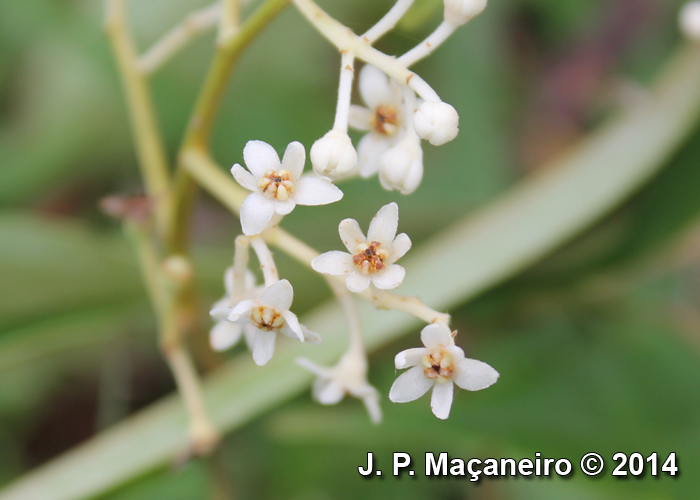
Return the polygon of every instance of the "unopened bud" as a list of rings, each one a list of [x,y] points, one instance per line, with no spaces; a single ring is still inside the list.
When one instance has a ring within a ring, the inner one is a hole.
[[[423,173],[423,156],[419,141],[416,139],[407,138],[400,142],[395,146],[384,153],[381,158],[381,164],[379,172],[379,176],[380,182],[385,189],[390,190],[398,190],[403,194],[409,194],[416,190],[422,179]]]
[[[695,41],[700,42],[700,1],[693,1],[686,4],[681,10],[679,20],[680,28],[683,34],[688,38]]]
[[[488,0],[444,0],[445,7],[444,12],[444,16],[445,20],[452,24],[457,26],[465,24],[471,19],[482,12],[485,8]]]
[[[332,130],[316,141],[311,148],[310,152],[310,156],[314,171],[319,176],[335,179],[349,175],[357,166],[357,154],[349,136],[345,133]]]
[[[428,141],[433,145],[438,146],[451,141],[457,136],[458,132],[459,117],[453,106],[443,102],[425,101],[414,115],[413,120],[415,130],[419,137]]]

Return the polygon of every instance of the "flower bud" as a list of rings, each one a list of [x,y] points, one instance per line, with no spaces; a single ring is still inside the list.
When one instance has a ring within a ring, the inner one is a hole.
[[[444,0],[445,7],[444,12],[444,16],[445,20],[452,24],[457,26],[465,24],[472,18],[479,14],[485,9],[488,0]]]
[[[679,20],[681,32],[689,39],[700,42],[700,1],[693,1],[686,4],[681,10]]]
[[[320,176],[335,179],[348,175],[357,167],[357,154],[349,136],[345,133],[331,130],[313,144],[310,151],[310,156],[313,168],[315,173]]]
[[[443,102],[425,101],[414,115],[413,120],[415,130],[419,137],[428,141],[433,145],[438,146],[446,143],[454,139],[458,133],[459,116],[453,106]]]
[[[403,140],[382,155],[379,176],[380,182],[385,189],[390,190],[397,189],[403,194],[409,194],[416,190],[422,179],[423,173],[423,156],[419,141],[415,139],[408,138]]]

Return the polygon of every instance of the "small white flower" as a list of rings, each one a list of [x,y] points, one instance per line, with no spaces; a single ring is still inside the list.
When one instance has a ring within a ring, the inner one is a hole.
[[[210,332],[210,343],[212,348],[217,351],[223,351],[235,345],[240,339],[243,332],[248,346],[252,351],[256,330],[251,324],[242,325],[227,320],[236,304],[232,302],[234,295],[242,300],[251,299],[259,296],[265,286],[256,286],[254,275],[248,270],[245,275],[244,289],[240,291],[235,289],[233,267],[229,267],[226,271],[224,277],[224,283],[226,292],[225,296],[213,305],[210,315],[217,321]]]
[[[423,174],[423,155],[419,140],[415,137],[408,137],[384,153],[381,158],[381,165],[379,173],[380,184],[386,189],[391,191],[395,189],[399,191],[403,194],[410,194],[416,190],[422,180]]]
[[[357,154],[347,133],[331,130],[313,144],[310,151],[310,156],[314,172],[321,177],[327,177],[333,179],[338,179],[352,174],[357,166]]]
[[[680,12],[679,22],[681,30],[685,36],[692,40],[700,42],[700,1],[691,1],[684,5]]]
[[[289,143],[281,163],[275,149],[261,141],[249,141],[243,151],[244,161],[250,172],[237,163],[232,167],[231,172],[240,185],[253,192],[243,201],[240,216],[243,233],[249,236],[261,233],[273,219],[274,214],[282,216],[290,213],[297,204],[310,206],[325,205],[342,199],[343,192],[327,180],[311,175],[302,176],[305,160],[305,149],[300,142]]]
[[[457,26],[465,24],[471,19],[482,12],[485,8],[488,0],[444,0],[445,7],[444,12],[444,16],[445,20],[452,24]]]
[[[312,391],[314,398],[323,405],[333,405],[338,403],[348,394],[362,400],[373,423],[380,423],[382,419],[382,413],[379,404],[379,395],[376,389],[367,382],[367,364],[365,359],[353,352],[347,352],[336,366],[330,368],[319,366],[305,358],[298,358],[297,363],[317,375]]]
[[[403,92],[397,82],[387,77],[382,71],[375,67],[367,64],[362,69],[359,76],[359,92],[367,108],[354,105],[350,108],[349,123],[351,127],[369,132],[360,140],[357,151],[360,176],[367,178],[377,173],[380,166],[380,159],[383,154],[402,139],[405,134],[406,127],[404,116]]]
[[[459,116],[454,107],[444,102],[425,101],[421,104],[418,110],[414,115],[413,122],[415,130],[419,137],[429,141],[432,145],[437,146],[444,144],[451,141],[457,136],[458,132]]]
[[[344,219],[339,226],[340,237],[349,252],[335,251],[326,252],[313,259],[311,264],[313,269],[323,274],[347,276],[346,285],[350,291],[358,293],[368,288],[371,281],[378,289],[393,289],[401,284],[405,275],[405,269],[395,263],[411,248],[411,239],[404,233],[396,235],[398,224],[398,207],[396,203],[390,203],[380,209],[372,220],[366,238],[355,219]]]
[[[307,341],[316,344],[320,344],[321,340],[318,334],[299,323],[297,316],[289,310],[293,300],[293,289],[288,280],[281,280],[266,288],[258,299],[251,299],[242,301],[235,306],[229,314],[228,319],[242,325],[250,325],[256,330],[253,345],[253,358],[256,364],[261,366],[267,363],[273,356],[277,332],[279,332],[303,342]]]
[[[405,350],[397,354],[395,361],[396,369],[410,368],[398,377],[392,386],[389,397],[392,402],[403,403],[418,399],[432,388],[431,407],[435,416],[441,419],[448,419],[453,399],[454,384],[463,389],[475,391],[489,387],[497,381],[500,374],[489,365],[477,360],[466,358],[462,349],[454,345],[454,339],[449,329],[444,324],[429,324],[421,331],[421,339],[425,347]]]

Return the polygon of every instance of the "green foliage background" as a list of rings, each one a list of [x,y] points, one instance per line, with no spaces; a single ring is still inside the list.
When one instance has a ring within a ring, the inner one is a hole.
[[[458,393],[450,421],[436,421],[425,399],[406,405],[384,404],[385,423],[371,427],[358,401],[345,401],[333,409],[316,406],[306,393],[227,437],[219,453],[210,459],[152,472],[102,497],[109,500],[226,498],[273,499],[398,498],[468,499],[690,499],[700,489],[700,129],[654,180],[605,220],[535,267],[451,313],[467,353],[496,367],[502,379],[490,390],[478,393]],[[0,486],[173,390],[165,364],[159,359],[154,325],[132,253],[115,224],[100,214],[96,206],[102,196],[141,190],[118,76],[101,30],[101,3],[86,0],[0,0]],[[593,90],[581,98],[576,137],[615,112],[619,87],[642,90],[678,41],[674,20],[681,1],[630,0],[616,3],[648,14],[615,20],[615,7],[602,0],[492,0],[485,14],[461,30],[417,70],[461,113],[460,137],[438,149],[426,145],[426,178],[417,193],[407,198],[383,191],[375,180],[345,184],[343,201],[322,209],[298,208],[283,226],[320,250],[337,248],[337,222],[345,216],[367,221],[380,205],[396,199],[401,207],[401,227],[418,243],[455,219],[488,203],[534,168],[526,151],[533,141],[545,148],[544,159],[563,150],[551,123],[532,121],[542,110],[555,109],[558,96],[550,94],[551,74],[583,53],[593,59],[615,53],[601,69],[582,56],[582,75],[597,74]],[[214,155],[224,166],[241,161],[241,150],[249,139],[262,139],[280,150],[293,139],[308,146],[331,126],[337,80],[337,53],[291,7],[245,52],[217,120]],[[385,467],[392,451],[448,452],[458,457],[565,457],[575,463],[585,452],[678,453],[680,478],[589,479],[578,472],[568,479],[466,480],[385,477],[365,480],[355,470],[372,450]],[[164,136],[173,155],[210,59],[213,34],[198,41],[166,66],[152,81]],[[208,302],[222,294],[221,274],[231,257],[237,221],[206,196],[201,196],[195,219],[198,284]],[[130,3],[135,33],[144,49],[201,1],[151,0]],[[379,44],[388,53],[402,53],[427,34],[441,20],[437,1],[420,0],[399,29]],[[295,308],[302,314],[330,294],[318,277],[280,256],[280,272],[295,284]],[[319,4],[360,33],[392,5],[386,0],[330,1]],[[413,334],[371,356],[371,382],[385,395],[396,375],[391,357],[417,342]],[[600,31],[611,22],[636,29],[621,50]]]

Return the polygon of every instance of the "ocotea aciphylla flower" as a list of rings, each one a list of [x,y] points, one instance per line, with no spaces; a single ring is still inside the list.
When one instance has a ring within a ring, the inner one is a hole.
[[[250,324],[257,330],[253,346],[253,358],[256,364],[261,366],[267,363],[273,356],[277,332],[280,332],[290,337],[297,338],[302,342],[306,341],[320,345],[321,340],[318,334],[299,323],[297,316],[289,310],[293,300],[293,289],[288,280],[280,280],[271,285],[264,290],[258,299],[243,300],[234,307],[228,317],[230,321],[245,325]]]
[[[314,270],[323,274],[347,276],[346,285],[350,291],[358,293],[368,288],[371,281],[378,289],[393,289],[401,284],[405,275],[405,269],[395,263],[411,248],[411,239],[404,233],[396,235],[398,224],[398,207],[396,203],[390,203],[380,209],[372,220],[366,238],[355,219],[344,219],[339,226],[340,237],[349,252],[335,251],[326,252],[313,259],[311,265]]]
[[[499,376],[498,372],[486,363],[465,357],[463,350],[455,345],[453,337],[448,327],[443,324],[429,324],[421,331],[421,339],[425,347],[405,350],[395,356],[396,369],[411,368],[398,377],[392,386],[389,396],[392,402],[401,403],[409,402],[419,398],[432,388],[431,407],[435,416],[441,419],[448,419],[453,399],[454,384],[463,389],[475,391],[489,387],[496,382]]]
[[[249,236],[261,233],[271,222],[276,213],[280,216],[289,214],[297,205],[315,206],[328,204],[341,200],[343,192],[329,181],[311,174],[302,176],[306,156],[304,146],[296,141],[289,144],[281,162],[274,148],[262,141],[249,141],[243,151],[244,161],[250,172],[237,163],[232,167],[231,172],[240,185],[252,192],[242,204],[240,216],[243,233]]]

